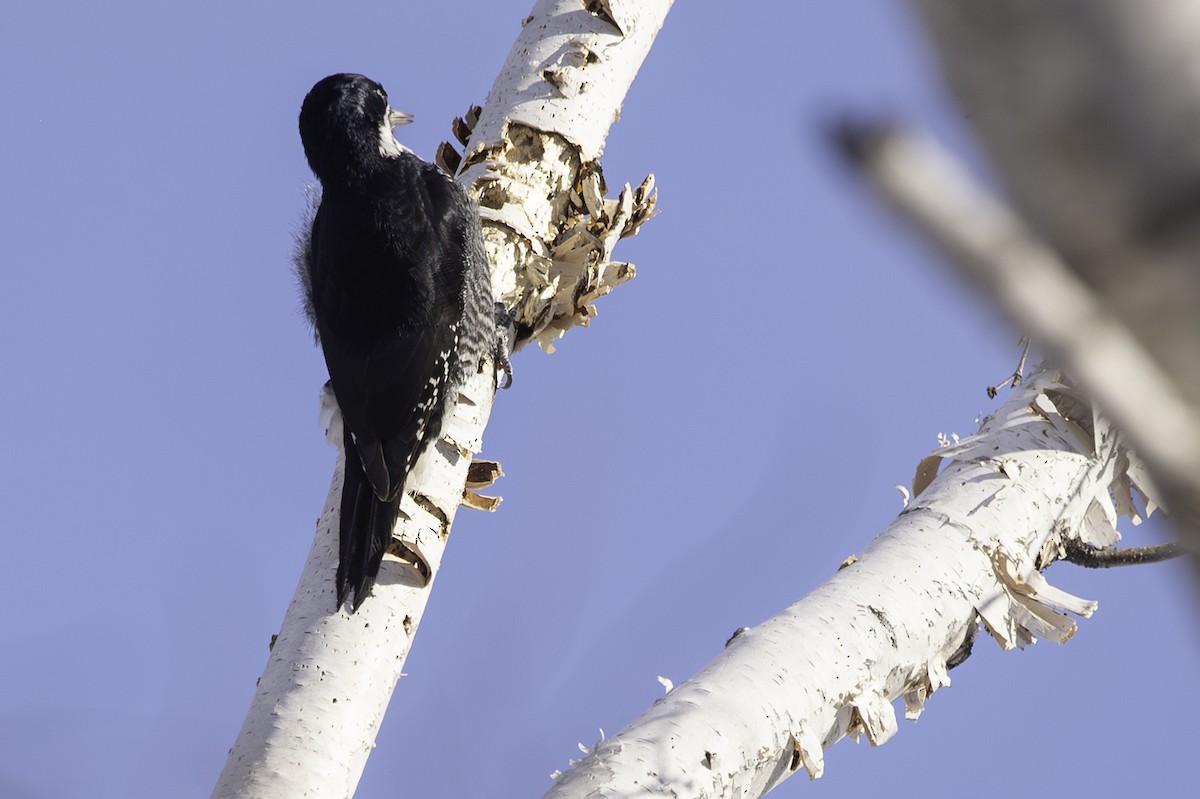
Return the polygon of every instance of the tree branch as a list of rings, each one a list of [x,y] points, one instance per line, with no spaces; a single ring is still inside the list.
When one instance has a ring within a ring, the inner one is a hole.
[[[546,346],[572,325],[586,323],[593,300],[633,274],[632,265],[610,263],[611,249],[620,237],[633,234],[653,210],[652,180],[636,192],[627,186],[618,200],[605,200],[598,159],[609,128],[670,7],[670,0],[601,2],[590,13],[576,0],[539,0],[512,49],[473,131],[460,176],[480,201],[495,294],[516,307],[518,344],[535,337]],[[385,560],[371,597],[352,617],[334,606],[333,578],[337,559],[337,520],[343,463],[338,464],[313,545],[241,731],[214,790],[213,797],[346,797],[355,790],[423,613],[468,476],[471,454],[478,451],[494,398],[492,375],[480,374],[462,392],[462,400],[446,422],[442,440],[420,460],[410,476],[394,536],[399,544]],[[331,436],[332,415],[322,415]]]
[[[929,694],[950,682],[948,670],[968,657],[978,619],[1003,648],[1022,647],[1043,636],[1064,643],[1076,628],[1063,612],[1089,616],[1096,605],[1051,587],[1039,571],[1058,555],[1062,538],[1106,546],[1118,540],[1115,522],[1121,496],[1130,493],[1130,459],[1112,428],[1097,417],[1094,436],[1086,436],[1072,417],[1090,407],[1078,393],[1044,368],[1030,375],[976,435],[934,454],[947,463],[879,537],[817,589],[769,621],[734,636],[718,656],[687,682],[675,687],[616,736],[600,742],[545,795],[545,799],[580,799],[597,795],[758,797],[803,766],[812,779],[822,775],[824,750],[848,734],[880,745],[898,731],[891,701],[903,697],[909,718],[916,718]]]
[[[1065,540],[1063,560],[1087,568],[1107,568],[1119,566],[1150,564],[1176,558],[1187,553],[1178,543],[1172,542],[1160,545],[1122,548],[1114,547],[1099,548],[1074,540]]]

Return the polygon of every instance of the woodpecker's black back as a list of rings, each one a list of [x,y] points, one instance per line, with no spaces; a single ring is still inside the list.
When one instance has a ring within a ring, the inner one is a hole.
[[[396,144],[390,128],[410,118],[390,111],[383,87],[363,76],[341,74],[320,80],[305,98],[300,115],[300,132],[308,162],[322,185],[322,196],[300,264],[307,302],[323,352],[344,425],[345,474],[341,504],[339,563],[337,573],[338,607],[353,592],[353,611],[360,606],[374,583],[397,518],[407,473],[427,446],[439,437],[444,412],[469,374],[496,345],[496,321],[478,211],[463,188],[445,173]]]

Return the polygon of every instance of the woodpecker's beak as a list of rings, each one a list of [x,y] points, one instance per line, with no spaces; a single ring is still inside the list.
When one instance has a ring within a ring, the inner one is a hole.
[[[387,119],[388,125],[392,128],[411,123],[415,117],[410,114],[394,110],[389,107],[387,113]]]

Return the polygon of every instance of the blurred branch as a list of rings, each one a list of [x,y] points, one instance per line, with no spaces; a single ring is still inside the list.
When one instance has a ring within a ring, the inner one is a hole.
[[[980,186],[950,155],[929,138],[889,126],[846,123],[835,134],[841,150],[888,202],[934,242],[953,264],[979,285],[1025,331],[1069,368],[1071,375],[1087,386],[1099,405],[1121,421],[1121,427],[1135,442],[1144,442],[1138,453],[1171,469],[1176,483],[1200,480],[1200,413],[1182,396],[1176,382],[1117,317],[1110,313],[1102,298],[1006,206]],[[1200,482],[1194,488],[1200,497]]]
[[[953,0],[914,0],[942,64],[944,77],[993,161],[1023,222],[1016,224],[1021,242],[1034,242],[1024,255],[1033,259],[1020,278],[1061,287],[1061,315],[1086,322],[1089,328],[1072,334],[1060,320],[1033,327],[1033,316],[1045,323],[1048,297],[1017,289],[996,298],[1015,320],[1062,361],[1133,440],[1163,490],[1174,520],[1195,552],[1200,520],[1200,231],[1200,39],[1200,3],[1195,0],[1062,0],[1051,3],[1023,0],[964,3]],[[994,253],[968,269],[987,285],[1003,280],[980,274],[1011,253]]]

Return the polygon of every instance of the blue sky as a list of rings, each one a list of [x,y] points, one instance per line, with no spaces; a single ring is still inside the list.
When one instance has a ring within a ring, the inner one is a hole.
[[[878,0],[753,5],[683,2],[672,12],[611,133],[603,166],[610,187],[656,173],[661,212],[616,254],[639,265],[639,277],[602,300],[592,328],[571,332],[552,357],[530,348],[515,356],[516,386],[498,398],[483,453],[504,463],[498,514],[460,513],[434,594],[358,796],[538,797],[583,744],[617,730],[660,694],[657,674],[680,682],[711,658],[735,628],[760,622],[819,584],[901,509],[893,484],[906,483],[940,431],[967,434],[993,405],[983,392],[1017,362],[1016,333],[858,186],[834,159],[821,131],[841,113],[885,113],[923,126],[970,158],[977,157],[902,5]],[[206,5],[25,3],[8,10],[0,36],[2,143],[0,342],[6,378],[0,496],[7,510],[0,598],[10,613],[0,668],[0,795],[14,799],[207,796],[237,731],[308,549],[335,462],[315,421],[324,365],[302,318],[288,259],[309,176],[295,126],[305,91],[327,73],[356,70],[376,78],[417,122],[400,130],[405,143],[428,158],[469,104],[483,101],[529,3],[497,3]],[[845,795],[863,790],[1005,798],[1015,790],[1107,797],[1143,790],[1149,774],[1164,794],[1192,789],[1200,641],[1194,589],[1182,564],[1104,573],[1054,566],[1051,581],[1101,604],[1071,642],[1004,654],[986,639],[919,719],[878,750],[844,741],[827,754],[823,780],[791,779],[774,796]],[[1156,524],[1136,544],[1165,536]]]

